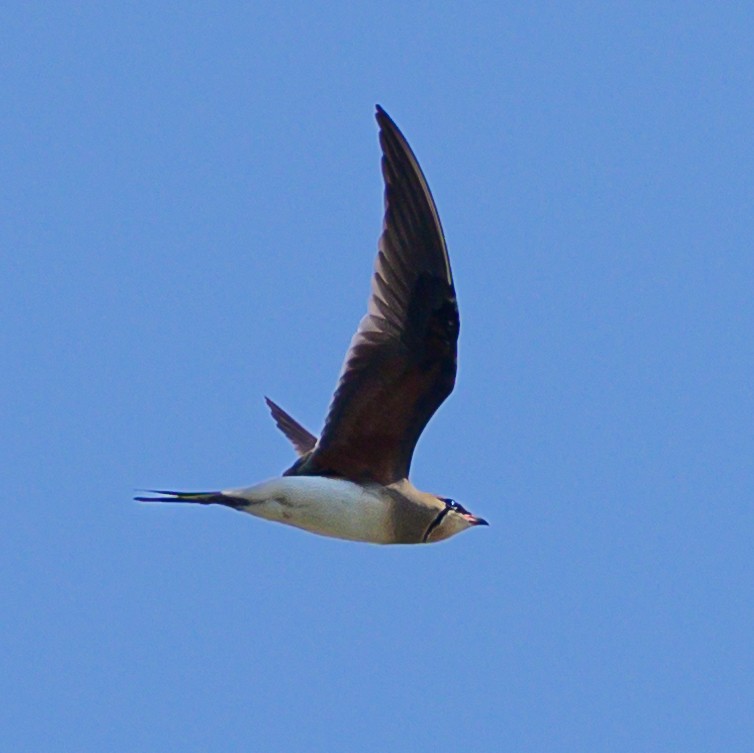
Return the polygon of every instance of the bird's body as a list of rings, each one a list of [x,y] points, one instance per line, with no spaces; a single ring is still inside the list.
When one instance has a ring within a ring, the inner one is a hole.
[[[424,543],[442,540],[472,526],[487,524],[453,500],[417,490],[407,478],[414,449],[423,428],[454,387],[459,317],[449,259],[436,207],[415,156],[393,121],[378,106],[377,113],[383,157],[382,165],[385,182],[385,216],[367,312],[352,339],[321,437],[315,437],[272,401],[266,401],[278,426],[292,443],[300,457],[282,476],[247,488],[205,493],[157,492],[158,497],[136,497],[140,500],[219,504],[329,537],[373,543]]]
[[[221,492],[227,499],[226,504],[258,517],[287,524],[321,535],[349,540],[384,544],[399,543],[421,543],[438,539],[440,531],[433,537],[432,524],[445,506],[433,495],[417,490],[406,480],[386,487],[379,484],[361,484],[343,479],[320,476],[282,476],[247,488],[226,490]]]
[[[318,476],[282,476],[245,489],[229,490],[224,493],[239,501],[239,509],[261,518],[294,526],[314,533],[347,540],[380,543],[390,543],[389,509],[379,491],[347,480]]]

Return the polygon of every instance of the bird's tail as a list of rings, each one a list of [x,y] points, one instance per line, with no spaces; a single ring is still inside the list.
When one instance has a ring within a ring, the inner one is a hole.
[[[220,504],[232,506],[231,502],[233,498],[226,495],[219,491],[205,492],[185,492],[161,490],[140,490],[157,496],[138,496],[134,497],[135,501],[146,502],[176,502],[206,504]]]

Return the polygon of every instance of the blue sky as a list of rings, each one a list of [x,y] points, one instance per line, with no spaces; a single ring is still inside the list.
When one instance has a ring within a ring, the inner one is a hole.
[[[15,751],[524,751],[750,751],[754,734],[753,389],[754,13],[746,3],[388,3],[8,4],[0,22],[0,317],[0,438],[4,495],[0,579],[2,646],[0,748]],[[385,549],[328,540],[222,509],[140,505],[130,500],[135,487],[209,489],[249,484],[280,472],[294,457],[266,413],[265,393],[318,432],[350,337],[363,313],[381,219],[382,191],[373,107],[379,101],[403,128],[428,177],[446,230],[462,312],[458,387],[421,438],[412,469],[416,485],[456,498],[492,524],[437,546]]]

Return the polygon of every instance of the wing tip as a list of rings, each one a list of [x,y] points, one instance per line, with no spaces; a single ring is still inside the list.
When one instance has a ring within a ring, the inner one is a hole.
[[[293,445],[295,450],[300,456],[311,450],[316,444],[317,438],[284,410],[269,398],[265,396],[265,400],[273,419],[280,430]]]
[[[385,132],[386,131],[401,133],[393,119],[380,104],[375,104],[375,118],[379,126],[381,131]]]

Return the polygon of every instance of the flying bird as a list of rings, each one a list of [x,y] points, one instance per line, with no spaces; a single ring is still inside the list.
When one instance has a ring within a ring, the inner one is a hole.
[[[292,444],[299,457],[283,475],[246,488],[209,492],[150,491],[159,496],[137,497],[137,501],[217,504],[326,536],[382,544],[415,544],[441,541],[471,527],[488,524],[453,499],[418,490],[408,479],[414,447],[427,423],[452,390],[456,379],[459,315],[448,253],[437,209],[421,169],[403,134],[379,105],[376,110],[385,187],[385,212],[367,310],[350,344],[320,438],[316,437],[267,397],[266,402],[278,427]]]

